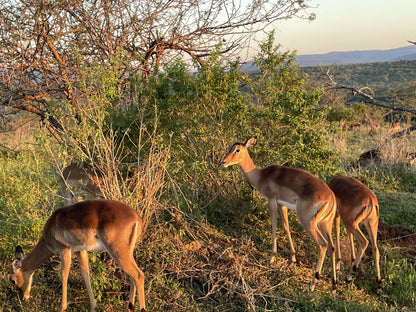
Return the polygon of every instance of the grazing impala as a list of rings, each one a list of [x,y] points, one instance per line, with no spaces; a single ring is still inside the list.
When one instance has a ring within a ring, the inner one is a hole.
[[[276,231],[277,223],[277,211],[279,210],[284,228],[287,234],[291,251],[291,261],[296,262],[295,254],[288,223],[287,208],[295,210],[301,224],[317,245],[319,250],[317,262],[313,279],[310,285],[310,290],[313,291],[319,277],[326,251],[328,247],[332,262],[333,278],[333,290],[337,287],[335,255],[335,247],[332,240],[331,231],[336,211],[336,200],[334,194],[324,182],[311,174],[302,170],[276,165],[261,169],[255,166],[248,152],[248,148],[256,144],[256,136],[243,143],[237,143],[233,144],[223,162],[224,168],[238,163],[248,181],[259,191],[262,197],[268,201],[269,210],[272,226],[272,243],[273,253],[269,263],[274,263],[277,247]]]
[[[352,266],[347,278],[347,282],[351,282],[353,277],[353,273],[358,267],[361,261],[363,255],[368,245],[368,241],[358,226],[362,221],[365,225],[371,241],[375,258],[375,262],[377,273],[377,281],[380,286],[382,281],[380,273],[379,260],[379,251],[377,245],[377,234],[379,218],[379,208],[377,199],[374,193],[366,186],[362,182],[350,177],[340,175],[335,177],[329,182],[329,186],[334,193],[337,199],[337,214],[335,219],[337,252],[337,267],[339,270],[340,264],[340,244],[339,240],[340,224],[340,216],[349,234],[350,248],[352,260]],[[353,235],[358,242],[357,257],[355,253],[353,241]]]
[[[25,299],[29,299],[33,273],[39,266],[55,254],[60,256],[61,260],[62,290],[62,300],[61,311],[65,311],[67,307],[67,283],[71,260],[71,254],[75,253],[78,258],[81,271],[90,299],[90,310],[95,312],[96,304],[90,283],[88,259],[88,251],[97,251],[106,250],[116,262],[130,277],[130,287],[128,311],[133,311],[136,291],[141,311],[145,312],[144,285],[144,274],[137,266],[133,257],[133,252],[137,238],[142,234],[142,219],[137,211],[121,202],[103,199],[81,202],[74,205],[58,209],[50,216],[45,225],[42,235],[34,249],[25,258],[20,246],[16,247],[16,258],[13,262],[10,278],[11,282],[17,286],[19,293]]]
[[[86,200],[91,200],[98,196],[101,196],[100,186],[103,182],[103,173],[102,169],[97,166],[93,166],[86,163],[82,163],[82,165],[77,165],[79,164],[73,162],[69,165],[63,169],[62,174],[60,177],[61,191],[66,206],[76,203],[77,201],[72,190],[73,187],[77,188],[86,193]]]

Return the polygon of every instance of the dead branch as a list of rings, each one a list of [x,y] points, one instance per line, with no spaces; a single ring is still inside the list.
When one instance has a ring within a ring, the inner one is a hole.
[[[321,73],[325,75],[328,79],[330,83],[326,86],[328,89],[339,90],[347,90],[351,91],[354,96],[359,96],[364,99],[364,103],[370,104],[381,107],[396,111],[401,111],[411,113],[416,115],[416,110],[408,107],[387,104],[376,100],[374,92],[371,88],[365,87],[358,89],[350,86],[340,85],[335,81],[334,77],[330,73],[330,68],[326,71],[320,66]],[[408,128],[393,134],[384,140],[383,145],[387,143],[393,139],[401,137],[407,135],[416,130],[416,125],[413,125]],[[362,162],[370,160],[373,161],[375,153],[379,153],[379,149],[373,149],[375,150],[370,150],[361,154],[359,159],[355,162],[353,166],[360,165]]]
[[[408,112],[416,115],[416,110],[411,108],[397,105],[393,105],[385,103],[379,101],[374,98],[374,93],[372,89],[368,87],[365,87],[358,89],[350,86],[340,85],[335,81],[334,77],[330,73],[330,68],[325,72],[321,66],[320,68],[321,72],[329,79],[329,83],[326,87],[333,90],[348,90],[355,96],[359,96],[363,99],[364,103],[366,103],[385,108],[396,111]],[[365,90],[369,91],[371,94],[365,92]],[[410,132],[415,129],[408,131]]]

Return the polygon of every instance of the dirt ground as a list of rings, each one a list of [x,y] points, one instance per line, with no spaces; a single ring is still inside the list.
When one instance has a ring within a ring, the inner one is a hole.
[[[378,241],[382,242],[386,242],[394,247],[406,248],[408,253],[413,256],[416,256],[416,234],[411,231],[407,229],[397,227],[393,227],[386,224],[380,221],[378,231]]]

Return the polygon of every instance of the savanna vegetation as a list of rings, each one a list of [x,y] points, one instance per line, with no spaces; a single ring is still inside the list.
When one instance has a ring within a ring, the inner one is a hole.
[[[295,63],[295,54],[281,51],[272,34],[259,45],[255,62],[260,71],[250,75],[240,71],[238,61],[229,61],[220,43],[207,56],[190,63],[180,58],[164,62],[160,59],[145,63],[142,71],[120,50],[102,53],[102,58],[85,58],[85,51],[75,49],[72,55],[77,74],[65,75],[60,64],[45,69],[46,77],[52,78],[34,91],[12,93],[17,84],[2,82],[0,92],[7,101],[2,101],[3,131],[1,135],[0,202],[0,306],[3,311],[55,311],[60,309],[61,286],[58,257],[44,264],[35,272],[31,298],[28,302],[20,301],[8,278],[15,247],[19,243],[27,253],[36,243],[51,212],[63,204],[57,177],[71,160],[101,165],[104,173],[103,196],[125,202],[141,212],[144,218],[145,232],[135,251],[135,259],[146,275],[146,305],[150,311],[414,311],[416,303],[415,235],[416,231],[416,168],[410,164],[416,140],[414,133],[393,138],[390,128],[392,114],[398,117],[402,127],[411,126],[412,119],[386,109],[364,105],[357,100],[345,106],[347,95],[328,90],[306,75]],[[245,140],[255,134],[259,141],[250,154],[260,167],[276,163],[304,169],[327,181],[338,172],[357,177],[375,191],[380,203],[379,245],[381,256],[382,289],[377,288],[374,261],[369,247],[352,284],[343,283],[350,266],[345,230],[342,243],[343,260],[338,291],[332,293],[330,262],[326,257],[321,280],[312,294],[308,289],[316,259],[316,248],[292,212],[289,217],[292,235],[297,250],[297,264],[289,263],[290,251],[283,227],[278,227],[279,247],[276,263],[270,266],[271,234],[266,204],[247,182],[238,168],[222,169],[219,164],[233,142]],[[120,311],[126,308],[130,281],[105,254],[91,254],[91,279],[99,311]],[[69,311],[89,311],[89,301],[75,260],[69,281]],[[380,149],[380,161],[365,167],[351,166],[361,153],[374,148]],[[360,127],[349,127],[359,121]],[[400,84],[397,90],[408,85]]]

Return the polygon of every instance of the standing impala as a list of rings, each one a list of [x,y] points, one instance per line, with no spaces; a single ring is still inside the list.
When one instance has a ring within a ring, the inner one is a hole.
[[[291,251],[291,261],[296,262],[295,254],[288,223],[287,208],[295,210],[301,224],[317,245],[319,250],[317,262],[313,279],[310,285],[310,290],[313,291],[317,282],[328,246],[332,261],[333,279],[333,289],[336,289],[337,283],[336,274],[335,249],[331,234],[332,226],[336,212],[336,202],[334,194],[324,182],[311,174],[302,170],[276,165],[261,169],[255,166],[248,152],[248,148],[256,144],[256,136],[243,143],[235,143],[230,149],[223,162],[224,168],[238,163],[248,181],[259,191],[262,197],[268,201],[269,210],[272,226],[272,243],[273,253],[269,263],[274,263],[277,247],[276,231],[277,223],[277,211],[279,210],[284,228],[287,234]]]
[[[111,200],[92,200],[78,203],[74,205],[58,209],[50,216],[45,225],[42,235],[34,249],[25,257],[20,246],[16,246],[16,258],[13,262],[9,280],[17,286],[20,294],[25,299],[29,299],[33,273],[40,265],[56,254],[60,256],[61,260],[62,290],[62,300],[61,311],[65,311],[67,307],[67,283],[71,260],[71,254],[75,253],[78,258],[81,271],[90,299],[90,310],[95,312],[96,304],[90,283],[88,259],[88,251],[99,251],[106,250],[116,262],[130,277],[130,287],[128,311],[133,311],[136,291],[141,311],[145,312],[144,285],[144,274],[137,266],[133,256],[136,240],[142,233],[142,220],[138,212],[132,208],[120,202]]]
[[[374,193],[365,185],[361,182],[353,178],[340,175],[335,177],[329,182],[329,186],[335,194],[337,201],[337,214],[335,219],[337,252],[337,270],[340,266],[340,257],[341,259],[339,238],[340,226],[340,221],[340,216],[348,232],[352,262],[352,266],[347,278],[347,282],[351,282],[353,277],[353,272],[357,270],[363,255],[368,245],[368,241],[358,226],[362,221],[365,225],[371,241],[375,258],[375,262],[377,273],[377,281],[380,287],[382,281],[380,273],[379,260],[379,250],[377,246],[377,234],[379,218],[379,208],[377,199]],[[357,257],[355,253],[353,241],[353,235],[358,242]]]
[[[73,161],[72,163],[63,169],[62,174],[59,178],[61,186],[61,193],[64,198],[64,202],[66,206],[76,203],[77,201],[74,195],[73,190],[74,187],[86,193],[86,200],[90,200],[102,195],[101,194],[100,186],[103,182],[104,173],[100,167],[91,165],[86,163],[79,165]]]

